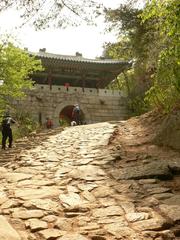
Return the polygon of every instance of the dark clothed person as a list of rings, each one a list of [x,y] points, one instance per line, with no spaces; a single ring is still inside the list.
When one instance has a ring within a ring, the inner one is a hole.
[[[13,137],[11,126],[12,123],[16,123],[16,121],[12,118],[10,117],[12,116],[5,116],[2,121],[2,126],[1,124],[2,130],[2,149],[5,149],[6,147],[6,142],[8,138],[9,142],[9,148],[11,148],[12,147]]]
[[[72,112],[72,120],[76,122],[78,126],[79,125],[81,124],[80,109],[80,108],[78,104],[76,104],[73,109]]]

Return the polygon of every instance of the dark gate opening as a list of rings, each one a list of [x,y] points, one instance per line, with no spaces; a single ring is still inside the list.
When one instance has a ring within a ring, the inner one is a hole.
[[[73,105],[69,105],[65,107],[61,110],[61,111],[59,115],[59,121],[61,126],[63,122],[63,124],[66,123],[68,125],[70,125],[72,120],[73,120],[72,117],[72,112],[74,107]],[[82,123],[84,123],[84,112],[83,114],[82,109],[80,113]]]

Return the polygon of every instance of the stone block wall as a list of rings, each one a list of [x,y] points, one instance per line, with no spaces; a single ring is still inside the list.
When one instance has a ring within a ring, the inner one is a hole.
[[[67,106],[73,105],[79,103],[80,107],[84,114],[85,119],[84,119],[87,123],[91,123],[107,121],[119,120],[128,119],[127,98],[122,92],[103,89],[91,89],[86,88],[84,89],[76,87],[70,87],[67,89],[63,86],[54,86],[50,89],[49,85],[36,85],[33,90],[29,91],[27,95],[26,99],[17,101],[15,103],[16,106],[23,109],[28,112],[37,120],[41,119],[43,124],[45,121],[46,117],[52,118],[55,126],[59,126],[59,115],[63,108]]]

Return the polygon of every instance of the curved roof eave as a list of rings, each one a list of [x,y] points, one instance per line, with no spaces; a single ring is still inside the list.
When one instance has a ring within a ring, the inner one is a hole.
[[[44,52],[40,52],[36,53],[32,52],[29,52],[29,54],[38,58],[46,60],[54,60],[58,62],[61,61],[69,62],[80,63],[85,63],[101,65],[111,65],[120,66],[125,65],[130,67],[131,66],[131,62],[129,61],[116,60],[110,59],[90,59],[77,56],[61,55]]]

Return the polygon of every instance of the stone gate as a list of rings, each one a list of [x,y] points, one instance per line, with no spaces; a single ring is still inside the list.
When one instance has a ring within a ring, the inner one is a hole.
[[[76,54],[76,56],[68,56],[46,53],[45,49],[41,49],[40,53],[29,53],[32,55],[41,60],[44,67],[44,71],[33,74],[32,78],[35,83],[33,89],[27,93],[27,98],[22,101],[16,101],[15,104],[31,113],[34,118],[43,124],[47,117],[51,118],[56,126],[60,125],[58,121],[62,118],[69,122],[71,121],[71,116],[73,105],[77,103],[80,105],[82,118],[84,123],[91,123],[115,120],[121,120],[128,117],[127,104],[127,98],[121,91],[109,90],[105,88],[111,81],[116,79],[117,75],[130,67],[130,63],[125,61],[112,60],[108,59],[95,59],[95,60],[83,58],[80,54]]]

